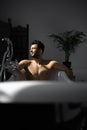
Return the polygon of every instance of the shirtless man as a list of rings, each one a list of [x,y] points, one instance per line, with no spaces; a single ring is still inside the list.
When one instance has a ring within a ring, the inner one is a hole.
[[[26,59],[19,62],[17,70],[17,72],[21,80],[48,80],[53,69],[57,69],[57,70],[66,72],[67,76],[71,79],[72,79],[72,71],[65,66],[66,65],[61,64],[55,60],[44,60],[43,57],[44,48],[44,44],[40,41],[39,41],[36,40],[32,42],[30,50],[30,56],[34,59],[30,60],[26,60]],[[25,71],[25,75],[23,75],[22,71]]]

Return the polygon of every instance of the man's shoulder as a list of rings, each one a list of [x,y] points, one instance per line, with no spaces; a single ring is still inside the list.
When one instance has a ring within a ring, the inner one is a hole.
[[[32,60],[24,59],[19,62],[20,63],[30,63],[31,61]]]
[[[58,63],[58,61],[53,59],[48,60],[49,63]]]
[[[58,63],[58,61],[56,60],[51,59],[49,60],[45,60],[45,63],[47,63],[51,65],[56,64],[54,63]]]

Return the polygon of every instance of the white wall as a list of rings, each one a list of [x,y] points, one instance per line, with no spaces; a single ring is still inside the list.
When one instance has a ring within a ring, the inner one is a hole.
[[[59,49],[56,48],[56,44],[53,43],[52,39],[51,39],[47,36],[52,33],[57,33],[72,29],[76,29],[77,30],[82,31],[87,34],[87,14],[86,16],[87,8],[87,4],[86,0],[45,0],[47,1],[39,0],[4,0],[0,2],[0,20],[2,20],[7,21],[9,17],[10,19],[11,17],[13,26],[18,25],[20,25],[19,24],[24,26],[27,24],[29,24],[29,42],[31,43],[34,39],[40,40],[45,44],[46,48],[44,55],[44,58],[49,59],[47,58],[54,59],[55,59],[62,63],[64,60],[64,53],[57,50]],[[72,63],[72,68],[76,77],[77,80],[87,80],[87,62],[86,58],[87,52],[87,42],[78,47],[75,53],[71,55],[70,59]]]

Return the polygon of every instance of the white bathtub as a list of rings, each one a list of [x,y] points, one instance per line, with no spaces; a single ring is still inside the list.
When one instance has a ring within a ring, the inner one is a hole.
[[[75,117],[81,110],[80,108],[77,108],[70,110],[69,106],[68,108],[68,103],[82,103],[87,102],[87,82],[77,82],[69,80],[65,73],[63,72],[57,72],[53,74],[52,75],[49,81],[13,81],[13,77],[9,78],[11,79],[5,82],[1,82],[0,85],[0,103],[36,103],[34,104],[47,103],[47,104],[50,103],[55,104],[56,116],[56,122],[59,122],[60,120],[58,115],[59,109],[59,104],[62,104],[63,120],[65,121]]]
[[[73,82],[69,82],[71,83],[66,82],[56,81],[14,81],[10,82],[6,82],[0,83],[0,102],[19,102],[36,103],[49,103],[66,102],[86,102],[87,100],[87,83],[77,82],[79,83]]]
[[[65,73],[63,72],[56,72],[54,76],[54,73],[50,79],[50,81],[9,81],[1,82],[0,85],[0,102],[24,102],[31,103],[29,102],[36,103],[49,103],[66,102],[75,102],[73,103],[82,102],[86,102],[87,100],[87,83],[85,82],[76,82],[69,80]],[[52,77],[55,79],[57,80],[52,80]]]

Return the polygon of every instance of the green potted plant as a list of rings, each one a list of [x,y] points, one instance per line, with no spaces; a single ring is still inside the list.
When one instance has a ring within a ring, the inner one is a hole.
[[[63,62],[67,67],[71,68],[71,62],[69,60],[71,53],[74,53],[79,44],[84,42],[85,40],[85,36],[86,36],[83,32],[79,31],[72,30],[70,31],[66,31],[62,33],[56,34],[52,34],[48,36],[54,39],[52,40],[57,43],[57,48],[58,48],[63,51],[64,51],[65,55],[65,61]]]

